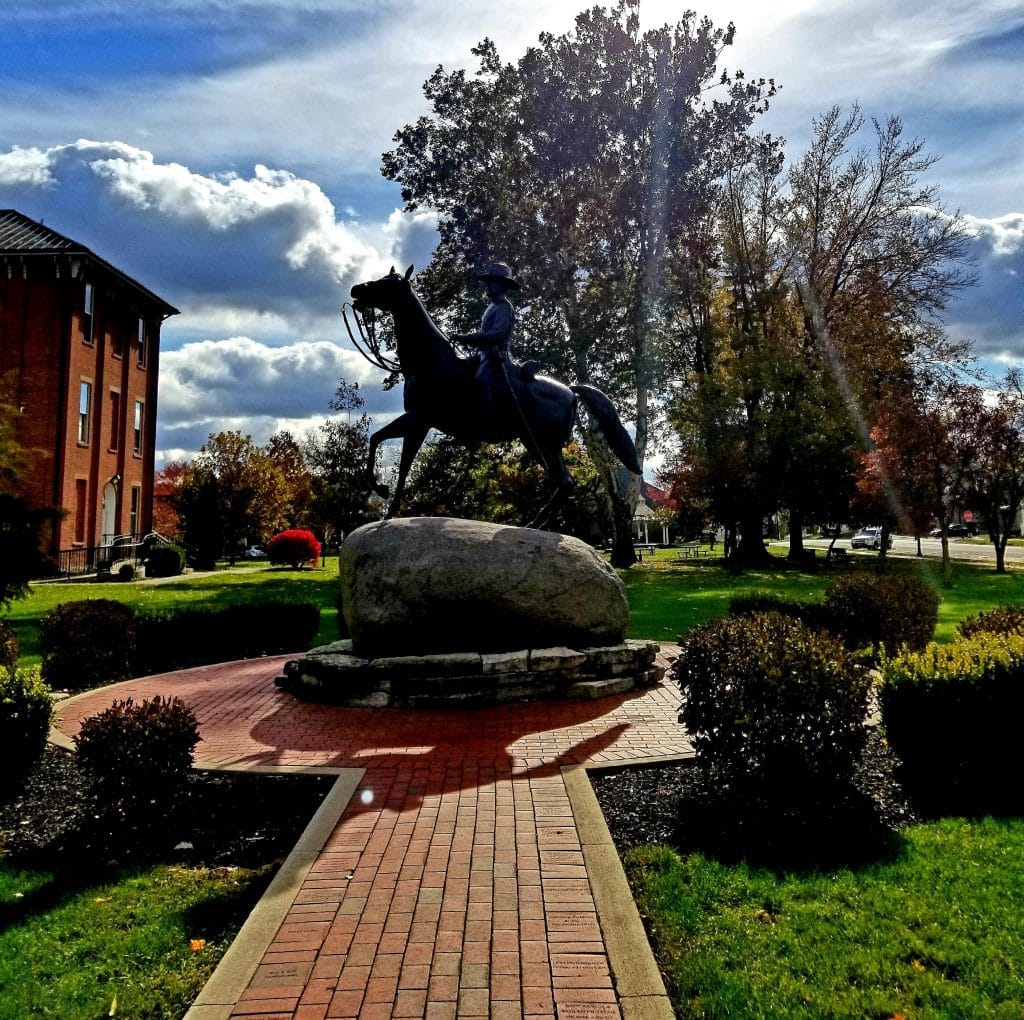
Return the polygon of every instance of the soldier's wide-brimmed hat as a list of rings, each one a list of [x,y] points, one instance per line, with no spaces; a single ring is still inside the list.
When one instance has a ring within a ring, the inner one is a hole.
[[[499,281],[511,289],[521,289],[521,284],[514,276],[511,267],[505,263],[499,262],[491,264],[486,271],[479,274],[479,279],[486,281],[491,280]]]

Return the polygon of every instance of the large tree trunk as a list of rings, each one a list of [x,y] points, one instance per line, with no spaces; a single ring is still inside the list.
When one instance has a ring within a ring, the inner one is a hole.
[[[1006,573],[1005,556],[1005,551],[1009,536],[1008,529],[994,539],[994,543],[996,564],[996,572],[1000,574]]]
[[[804,558],[803,527],[803,515],[800,511],[790,510],[789,524],[790,528],[788,560],[797,563],[802,563]]]
[[[765,545],[763,538],[763,515],[757,507],[747,512],[740,520],[740,538],[733,557],[736,566],[740,569],[768,565],[772,562],[772,558]]]

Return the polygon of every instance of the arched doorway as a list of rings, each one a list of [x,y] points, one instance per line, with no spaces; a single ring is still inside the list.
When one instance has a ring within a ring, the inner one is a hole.
[[[115,536],[117,516],[118,486],[119,477],[115,476],[106,482],[103,491],[102,514],[101,545],[108,546]]]

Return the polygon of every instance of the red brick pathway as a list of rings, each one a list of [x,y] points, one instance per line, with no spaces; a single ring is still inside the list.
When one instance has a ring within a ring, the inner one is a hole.
[[[560,768],[574,764],[608,765],[693,753],[677,717],[678,695],[673,685],[589,702],[543,702],[446,711],[353,709],[303,703],[272,685],[284,657],[201,668],[137,680],[77,697],[59,707],[59,729],[70,737],[81,721],[119,698],[176,694],[190,704],[201,722],[197,764],[211,767],[272,765],[358,767],[367,773],[312,867],[231,1016],[259,1020],[365,1017],[562,1017],[576,1019],[621,1017],[586,865]]]

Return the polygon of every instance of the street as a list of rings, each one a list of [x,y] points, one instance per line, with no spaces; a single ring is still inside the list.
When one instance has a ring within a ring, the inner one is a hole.
[[[991,543],[980,544],[967,540],[949,539],[950,558],[954,560],[975,562],[981,564],[995,565],[995,549]],[[917,541],[913,537],[893,536],[893,544],[888,555],[905,556],[917,556]],[[924,556],[930,558],[941,559],[941,539],[921,538],[921,551]],[[1006,549],[1005,561],[1007,566],[1024,566],[1024,546],[1008,545]],[[804,547],[824,550],[828,548],[831,540],[804,538]],[[839,538],[835,544],[835,548],[851,551],[849,538]],[[857,550],[855,554],[877,556],[877,552],[870,550]]]

